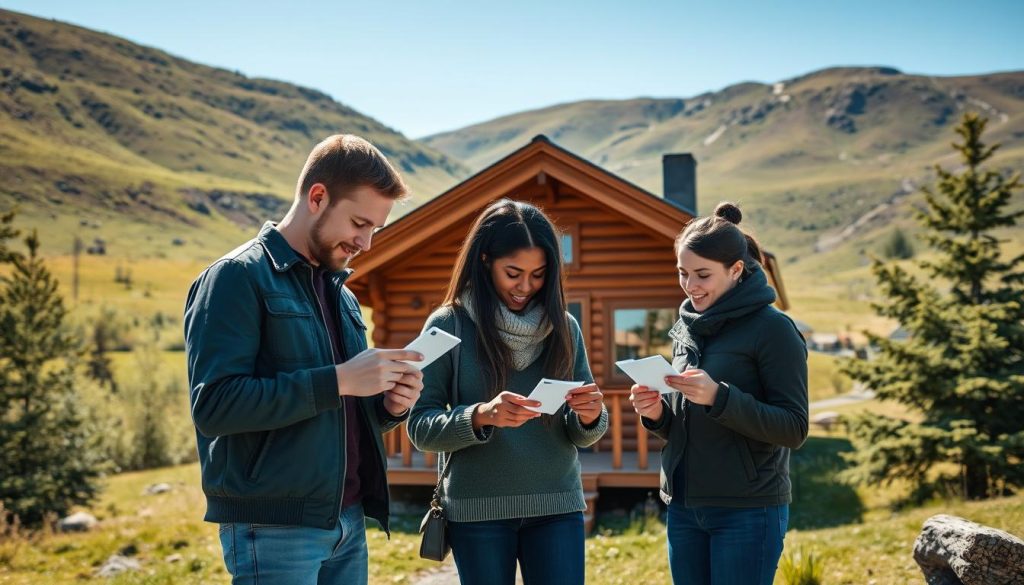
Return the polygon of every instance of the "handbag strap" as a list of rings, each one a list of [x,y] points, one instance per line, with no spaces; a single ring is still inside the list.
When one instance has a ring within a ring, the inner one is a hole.
[[[449,400],[453,410],[458,403],[459,363],[461,342],[452,349],[453,370]],[[442,488],[442,484],[450,469],[451,460],[453,452],[445,453],[444,464],[438,475],[438,481],[434,491],[431,507],[436,510],[440,510],[440,493]],[[452,309],[454,318],[454,335],[460,339],[462,338],[461,331],[461,321],[458,307],[453,305]]]

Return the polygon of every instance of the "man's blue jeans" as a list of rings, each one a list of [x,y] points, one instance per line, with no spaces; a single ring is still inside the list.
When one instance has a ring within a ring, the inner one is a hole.
[[[220,537],[226,566],[235,585],[365,585],[368,579],[367,566],[368,560],[363,509],[359,503],[342,509],[337,526],[332,530],[327,530],[301,526],[234,523],[220,524]]]
[[[517,559],[525,585],[584,585],[584,520],[581,512],[565,514],[519,519],[472,522],[448,522],[450,542],[462,585],[514,585]]]
[[[667,525],[669,560],[673,583],[691,585],[771,585],[783,548],[783,540],[788,527],[789,505],[746,508],[707,507],[685,508],[680,499],[669,504]]]

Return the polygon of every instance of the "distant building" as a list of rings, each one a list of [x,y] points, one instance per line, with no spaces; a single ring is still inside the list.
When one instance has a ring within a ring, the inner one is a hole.
[[[813,333],[808,341],[808,349],[821,352],[834,353],[843,349],[843,345],[840,339],[839,335],[831,333]]]

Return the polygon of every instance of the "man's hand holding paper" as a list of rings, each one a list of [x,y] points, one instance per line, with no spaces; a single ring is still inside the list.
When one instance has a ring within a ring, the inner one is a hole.
[[[415,351],[423,355],[423,360],[416,362],[406,362],[421,370],[459,344],[462,340],[437,327],[433,327],[423,332],[406,346],[405,350]]]

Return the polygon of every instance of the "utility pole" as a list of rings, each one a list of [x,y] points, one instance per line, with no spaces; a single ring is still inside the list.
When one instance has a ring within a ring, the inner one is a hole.
[[[83,247],[81,239],[76,235],[74,239],[72,253],[72,268],[73,272],[72,277],[72,298],[74,303],[77,305],[79,288],[79,257]]]

